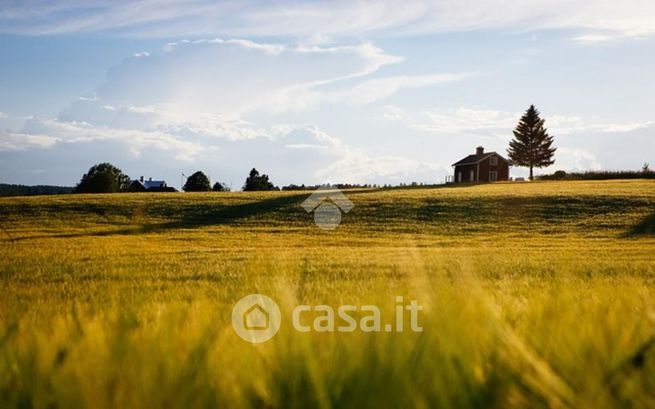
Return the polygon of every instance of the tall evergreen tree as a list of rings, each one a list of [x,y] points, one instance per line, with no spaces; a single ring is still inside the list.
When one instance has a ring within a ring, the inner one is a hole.
[[[510,143],[507,152],[511,164],[516,166],[529,167],[530,171],[530,180],[533,180],[533,168],[540,168],[549,166],[555,163],[554,156],[556,148],[552,146],[554,139],[548,133],[544,125],[545,120],[540,118],[540,112],[532,105],[521,118],[516,128],[513,132],[514,138]]]

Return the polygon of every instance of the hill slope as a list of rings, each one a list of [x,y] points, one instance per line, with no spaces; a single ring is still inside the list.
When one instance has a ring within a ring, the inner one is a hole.
[[[563,406],[584,407],[651,406],[655,404],[655,285],[655,182],[629,181],[500,184],[463,187],[346,191],[355,206],[335,231],[323,232],[300,206],[309,192],[86,195],[0,198],[0,286],[0,397],[7,407],[41,403],[58,406],[153,407],[289,407],[289,401],[300,407],[402,406],[451,407]],[[375,304],[386,315],[394,310],[396,296],[417,300],[424,308],[420,319],[425,332],[379,333],[298,333],[290,325],[291,310],[298,304]],[[238,338],[229,325],[233,303],[244,296],[258,291],[277,300],[284,316],[281,332],[265,344],[254,346]]]

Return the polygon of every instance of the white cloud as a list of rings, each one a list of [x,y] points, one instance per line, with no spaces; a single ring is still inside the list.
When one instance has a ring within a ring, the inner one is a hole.
[[[655,32],[655,4],[649,0],[630,0],[619,2],[612,0],[536,0],[528,2],[520,0],[481,0],[465,2],[457,0],[406,0],[401,4],[391,0],[371,0],[354,2],[346,0],[339,0],[327,3],[294,1],[274,2],[217,2],[201,0],[190,3],[182,0],[172,0],[163,2],[117,0],[109,2],[54,1],[47,4],[36,0],[29,0],[0,10],[0,26],[4,32],[24,34],[48,34],[103,31],[122,35],[170,37],[175,36],[222,35],[245,36],[288,36],[317,39],[328,37],[356,37],[368,33],[382,33],[386,35],[408,35],[454,31],[503,28],[516,30],[563,29],[583,29],[609,32],[627,36],[652,36]]]
[[[402,182],[407,183],[411,182],[434,183],[439,182],[441,175],[451,170],[446,166],[427,163],[399,156],[389,155],[371,156],[357,150],[349,151],[338,160],[323,169],[318,170],[317,175],[326,182],[333,183],[343,182],[358,183],[375,183],[382,184],[387,183],[396,184]]]
[[[368,42],[364,42],[358,45],[347,45],[323,47],[315,45],[309,46],[305,45],[289,46],[281,44],[262,43],[243,39],[232,39],[212,38],[214,39],[183,40],[176,42],[169,42],[162,48],[167,52],[172,52],[182,46],[189,46],[206,44],[227,45],[234,45],[244,49],[257,50],[269,55],[278,55],[284,53],[292,54],[350,56],[358,57],[365,63],[360,70],[341,76],[324,80],[320,80],[307,84],[311,86],[324,85],[332,82],[364,76],[372,73],[384,66],[399,63],[405,61],[403,57],[388,54],[382,49]]]
[[[609,44],[628,39],[642,39],[647,37],[652,34],[648,32],[632,31],[603,31],[601,32],[594,32],[572,37],[572,41],[582,45],[600,45]]]
[[[322,85],[339,80],[355,78],[367,75],[373,73],[385,65],[390,65],[400,63],[404,61],[403,57],[388,54],[382,49],[368,42],[365,42],[355,46],[333,46],[329,47],[309,46],[298,46],[293,48],[294,52],[302,54],[353,54],[357,55],[367,62],[363,69],[348,75],[327,81],[319,82],[312,85]]]
[[[606,43],[614,41],[618,38],[614,35],[600,34],[587,34],[585,35],[577,36],[572,38],[573,41],[583,44],[595,44]]]
[[[53,146],[58,142],[58,138],[48,135],[28,134],[17,132],[0,131],[0,152],[7,151],[14,151],[25,150],[31,148],[47,148]]]
[[[133,54],[133,57],[138,58],[142,58],[149,57],[150,55],[150,53],[146,51],[142,52],[138,52]]]
[[[159,119],[152,126],[140,128],[113,126],[107,123],[91,123],[79,120],[45,119],[28,119],[20,131],[0,133],[0,152],[48,149],[61,155],[65,151],[67,156],[83,155],[92,146],[109,155],[106,159],[119,164],[137,159],[146,162],[155,174],[172,174],[186,162],[231,179],[246,171],[242,168],[256,166],[276,176],[276,183],[297,183],[318,184],[327,182],[372,183],[395,183],[406,181],[434,182],[445,168],[397,155],[371,155],[349,146],[340,139],[321,130],[317,126],[277,125],[262,128],[242,119],[217,114],[196,116],[186,123],[187,116],[175,117],[175,106],[146,106],[98,105],[102,110],[114,114],[156,115]],[[99,104],[97,100],[84,103]],[[218,163],[221,170],[215,169]]]
[[[557,150],[557,157],[556,166],[561,169],[562,168],[576,171],[597,170],[601,170],[602,168],[601,164],[596,155],[589,151],[584,149],[578,149],[561,146]]]
[[[389,121],[400,121],[404,119],[406,114],[405,110],[401,107],[396,106],[392,105],[385,105],[383,108],[382,118]]]
[[[304,111],[322,105],[344,104],[357,106],[384,100],[402,90],[464,80],[472,75],[459,73],[445,73],[368,78],[386,66],[403,62],[403,57],[392,55],[369,43],[323,47],[315,45],[287,45],[255,42],[247,40],[214,38],[195,40],[183,40],[167,44],[166,51],[155,59],[142,59],[128,61],[114,68],[106,83],[96,90],[96,100],[81,99],[63,111],[61,118],[69,121],[74,120],[125,127],[164,126],[179,124],[193,124],[194,128],[207,126],[212,116],[219,115],[225,118],[239,118],[253,113],[278,114],[290,111]],[[148,119],[131,114],[151,114]]]
[[[51,147],[59,143],[75,144],[109,140],[119,142],[126,146],[131,152],[140,152],[144,150],[153,149],[170,152],[173,158],[179,160],[192,160],[201,150],[201,146],[197,143],[181,139],[171,134],[155,130],[145,131],[98,126],[83,122],[68,122],[51,119],[33,119],[26,122],[23,130],[19,133],[13,133],[5,135],[0,135],[1,146],[17,149],[24,149],[30,147]]]
[[[281,44],[260,43],[245,39],[233,39],[211,38],[213,39],[201,38],[203,39],[192,40],[182,40],[175,42],[168,42],[162,49],[167,52],[172,52],[177,48],[189,44],[195,45],[202,44],[236,45],[242,48],[247,49],[260,51],[270,55],[277,55],[288,49],[287,47]]]
[[[547,119],[547,125],[555,132],[562,135],[566,135],[574,133],[587,132],[616,133],[625,133],[641,129],[649,128],[655,125],[655,121],[647,120],[641,122],[621,123],[606,122],[594,117],[585,119],[575,116],[553,115]]]
[[[417,75],[413,76],[397,76],[380,78],[368,80],[355,85],[345,90],[328,93],[325,98],[333,102],[345,102],[354,105],[362,105],[378,101],[384,100],[402,90],[407,89],[419,88],[439,84],[457,82],[471,77],[471,74],[446,74]]]
[[[514,113],[505,111],[462,107],[457,109],[426,111],[407,119],[409,126],[415,129],[427,132],[447,134],[474,134],[503,137],[504,138],[511,137],[511,132],[516,126],[523,113],[519,112]],[[655,121],[647,120],[641,122],[625,123],[615,123],[603,121],[595,117],[583,118],[578,116],[560,115],[556,114],[546,115],[542,114],[542,118],[546,119],[545,125],[553,135],[566,135],[584,132],[623,133],[655,126]]]
[[[502,111],[474,108],[462,107],[454,110],[437,110],[424,112],[418,115],[418,118],[412,118],[413,123],[409,124],[413,129],[440,134],[480,134],[492,136],[511,131],[521,115]]]
[[[156,107],[152,105],[147,105],[149,106],[129,106],[125,108],[128,112],[143,114],[155,113],[157,112],[157,108]]]

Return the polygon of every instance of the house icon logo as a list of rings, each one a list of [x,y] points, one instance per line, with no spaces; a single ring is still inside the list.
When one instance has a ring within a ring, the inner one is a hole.
[[[273,337],[279,330],[281,322],[281,315],[280,310],[276,303],[270,298],[261,294],[250,294],[237,302],[234,306],[232,312],[232,326],[236,333],[243,339],[252,343],[261,343],[267,341]]]
[[[270,322],[270,316],[268,312],[260,305],[256,303],[247,310],[243,315],[243,327],[248,330],[265,330],[269,328]]]
[[[345,194],[338,189],[327,185],[323,185],[314,191],[301,205],[307,213],[314,212],[314,220],[316,225],[323,230],[334,230],[341,222],[342,213],[348,213],[355,205],[347,198]]]

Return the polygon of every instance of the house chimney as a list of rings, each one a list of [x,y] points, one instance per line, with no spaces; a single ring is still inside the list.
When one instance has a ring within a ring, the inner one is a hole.
[[[139,179],[142,184],[144,181],[144,176],[140,176],[140,179]]]
[[[478,146],[476,149],[476,155],[479,156],[483,155],[484,153],[484,148],[482,146]]]

